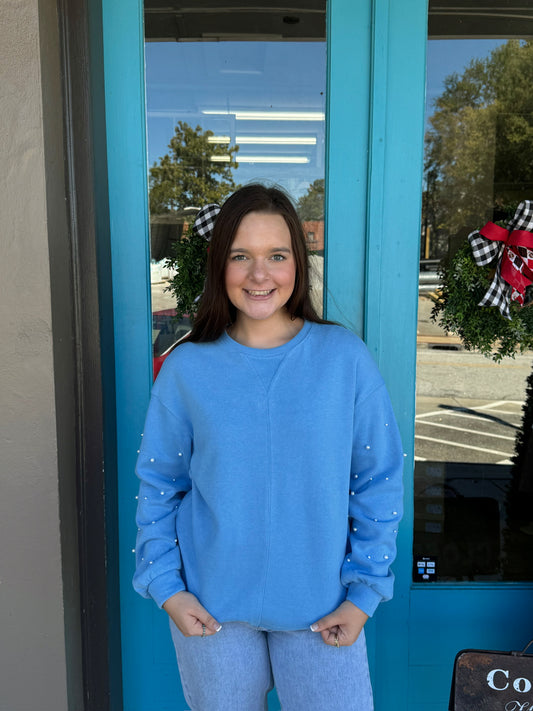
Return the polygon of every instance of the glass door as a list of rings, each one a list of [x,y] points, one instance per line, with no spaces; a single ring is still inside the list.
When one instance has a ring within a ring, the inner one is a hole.
[[[418,310],[413,559],[412,634],[413,678],[425,676],[426,685],[412,687],[411,699],[416,709],[441,709],[446,701],[454,655],[461,647],[522,648],[531,636],[523,628],[525,616],[531,623],[530,605],[533,559],[530,552],[533,532],[533,461],[530,456],[533,382],[533,350],[520,351],[519,322],[533,327],[533,310],[511,301],[512,324],[496,307],[479,305],[495,275],[496,261],[482,271],[475,263],[468,237],[490,221],[509,228],[520,203],[533,199],[533,2],[522,2],[520,8],[494,3],[464,3],[459,10],[454,3],[430,2],[425,129],[425,144]],[[432,680],[435,692],[429,697],[426,690]],[[483,356],[482,349],[493,352],[493,358]],[[526,304],[533,297],[527,289]],[[469,350],[467,341],[479,347]],[[461,331],[447,329],[455,324]]]
[[[415,558],[436,558],[424,573],[415,569],[414,581],[488,581],[533,579],[533,559],[526,554],[533,532],[532,486],[512,462],[533,355],[532,351],[499,357],[504,344],[495,342],[491,349],[498,361],[485,357],[477,350],[466,350],[460,335],[445,330],[449,310],[457,308],[451,299],[463,299],[461,290],[475,287],[467,269],[476,270],[467,236],[490,221],[508,223],[521,201],[533,199],[533,91],[529,88],[533,65],[533,42],[526,37],[533,32],[533,2],[528,19],[513,20],[503,10],[497,27],[488,27],[494,19],[470,14],[465,28],[465,16],[430,14],[426,117],[425,180],[423,202],[419,300],[416,457],[415,490]],[[473,337],[475,328],[485,329],[485,321],[476,320],[476,310],[489,309],[493,312],[487,328],[504,318],[494,306],[480,306],[465,297],[458,306],[467,336]],[[443,294],[442,270],[455,271],[453,293]],[[482,337],[481,345],[496,339],[492,330]],[[453,33],[459,37],[441,40],[439,33]],[[500,37],[486,38],[491,30]]]

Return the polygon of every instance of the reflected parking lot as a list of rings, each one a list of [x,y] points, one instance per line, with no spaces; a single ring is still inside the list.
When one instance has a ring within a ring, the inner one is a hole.
[[[497,400],[487,401],[467,399],[420,397],[416,421],[415,435],[417,451],[416,457],[418,461],[427,460],[457,462],[476,462],[498,464],[509,464],[514,450],[515,435],[522,416],[522,401],[512,400]]]
[[[428,558],[434,566],[435,573],[426,578],[432,582],[518,580],[530,580],[533,576],[533,562],[523,553],[530,547],[533,530],[533,516],[528,497],[521,489],[521,474],[512,467],[516,435],[521,426],[527,378],[533,366],[533,352],[528,352],[496,363],[478,353],[465,351],[458,338],[444,333],[430,318],[432,303],[430,296],[421,293],[419,303],[417,365],[417,399],[415,433],[414,528],[414,559]]]

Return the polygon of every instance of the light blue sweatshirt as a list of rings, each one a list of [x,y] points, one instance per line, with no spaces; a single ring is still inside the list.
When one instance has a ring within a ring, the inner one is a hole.
[[[161,606],[173,594],[187,588],[219,622],[242,621],[261,628],[279,630],[304,629],[348,599],[371,616],[380,601],[391,598],[394,579],[389,567],[395,556],[395,541],[402,508],[402,449],[391,405],[381,376],[361,339],[342,327],[306,322],[300,332],[282,347],[262,350],[245,347],[225,334],[215,342],[182,344],[169,355],[154,385],[136,470],[141,482],[138,501],[135,589]]]

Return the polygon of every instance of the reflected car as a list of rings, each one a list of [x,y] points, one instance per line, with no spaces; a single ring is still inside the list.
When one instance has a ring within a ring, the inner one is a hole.
[[[179,319],[177,318],[175,309],[166,309],[152,313],[152,336],[153,358],[153,379],[155,380],[161,368],[164,361],[178,341],[186,335],[191,330],[191,325],[190,318],[186,315]]]

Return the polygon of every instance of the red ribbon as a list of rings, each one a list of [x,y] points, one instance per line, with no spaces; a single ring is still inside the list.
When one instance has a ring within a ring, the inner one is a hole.
[[[492,241],[500,241],[504,243],[508,249],[504,249],[501,260],[501,276],[508,284],[519,292],[523,297],[526,287],[533,282],[533,272],[526,265],[523,258],[518,251],[518,247],[521,247],[533,250],[533,234],[525,230],[514,230],[510,232],[504,228],[497,225],[492,222],[488,222],[479,232],[484,237]],[[513,262],[509,254],[511,252],[521,263],[520,270]]]

